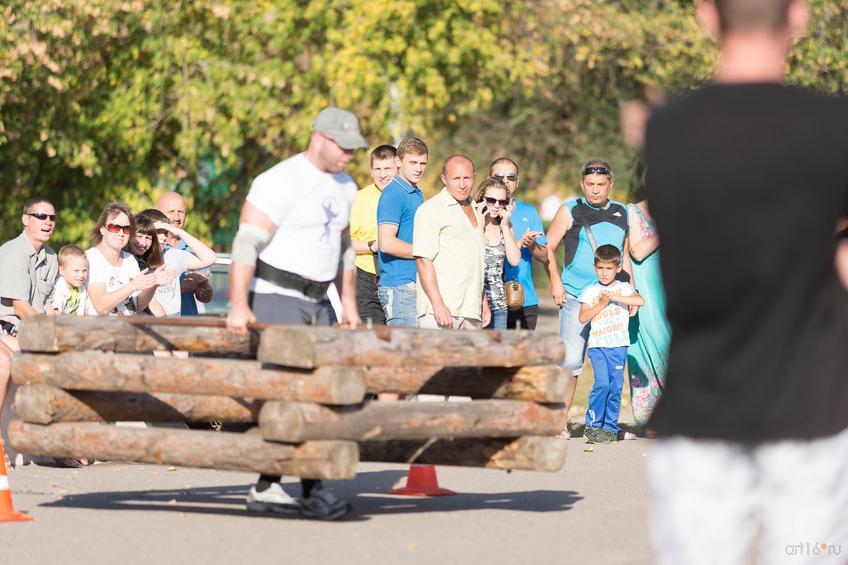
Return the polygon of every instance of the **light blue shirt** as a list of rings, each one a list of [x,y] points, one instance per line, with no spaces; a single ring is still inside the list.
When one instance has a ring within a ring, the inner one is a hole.
[[[532,251],[528,248],[521,248],[521,259],[519,265],[515,267],[511,266],[508,261],[504,260],[504,275],[506,281],[518,280],[524,288],[524,307],[538,305],[539,301],[535,289],[532,273]],[[535,241],[538,245],[547,245],[547,240],[545,236],[542,221],[535,207],[529,204],[515,200],[515,208],[510,218],[517,241],[528,231],[543,232]]]

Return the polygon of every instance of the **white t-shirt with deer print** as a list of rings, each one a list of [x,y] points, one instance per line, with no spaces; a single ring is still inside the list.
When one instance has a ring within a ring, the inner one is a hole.
[[[357,190],[355,182],[345,173],[323,173],[301,153],[283,161],[258,176],[252,184],[246,200],[267,215],[278,227],[270,242],[260,253],[259,259],[274,267],[296,274],[313,281],[332,281],[337,275],[340,256],[342,231],[349,226],[350,212]],[[251,289],[258,293],[275,293],[309,300],[297,291],[284,288],[263,279],[254,279]]]

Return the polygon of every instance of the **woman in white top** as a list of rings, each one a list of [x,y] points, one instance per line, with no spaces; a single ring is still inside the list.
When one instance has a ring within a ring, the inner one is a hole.
[[[92,247],[85,251],[89,261],[88,295],[94,310],[91,314],[110,315],[134,315],[147,307],[158,285],[166,284],[177,277],[178,273],[161,268],[141,272],[135,258],[130,254],[123,251],[131,237],[134,227],[133,217],[128,207],[119,203],[111,203],[105,207],[91,233]]]

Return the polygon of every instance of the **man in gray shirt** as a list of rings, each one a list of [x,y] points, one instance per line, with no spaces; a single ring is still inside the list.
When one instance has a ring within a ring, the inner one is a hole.
[[[20,235],[0,246],[0,325],[0,340],[12,350],[19,351],[16,335],[18,324],[21,318],[45,313],[45,305],[52,292],[58,273],[58,263],[56,253],[46,244],[54,231],[56,215],[53,204],[41,198],[34,198],[27,201],[23,208],[22,221],[24,229]],[[1,416],[9,378],[9,370],[0,373],[0,414]]]

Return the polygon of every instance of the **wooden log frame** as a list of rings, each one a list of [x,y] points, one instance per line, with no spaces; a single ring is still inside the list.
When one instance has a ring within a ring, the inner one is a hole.
[[[559,334],[518,330],[512,331],[464,331],[394,328],[383,326],[368,330],[351,330],[323,327],[303,327],[272,325],[262,332],[257,357],[260,361],[279,365],[306,368],[330,365],[401,367],[416,365],[432,365],[435,359],[442,366],[469,367],[516,367],[525,365],[558,364],[564,357],[564,345]]]
[[[333,407],[314,404],[272,401],[265,404],[260,411],[259,422],[260,431],[267,440],[297,442],[320,439],[369,440],[481,437],[516,437],[524,435],[555,435],[563,428],[567,412],[563,404],[545,405],[532,402],[508,400],[481,400],[466,402],[423,402],[385,401],[369,402],[361,406]]]
[[[187,359],[157,358],[147,354],[116,354],[91,351],[62,353],[57,355],[23,353],[14,357],[12,376],[14,382],[20,385],[46,384],[70,390],[115,391],[142,393],[165,393],[203,395],[216,395],[245,398],[303,401],[331,404],[352,404],[362,402],[366,389],[362,370],[350,367],[324,367],[313,371],[266,366],[254,361],[194,357]]]
[[[255,332],[242,337],[231,335],[219,320],[160,319],[144,317],[58,317],[36,316],[24,320],[19,331],[19,341],[24,351],[52,353],[85,350],[124,352],[147,352],[157,350],[181,350],[198,353],[256,355],[260,361],[277,365],[309,369],[322,366],[403,366],[429,364],[436,358],[444,366],[481,366],[504,367],[560,363],[564,355],[564,346],[558,334],[517,330],[476,332],[444,331],[381,327],[360,330],[307,326],[265,326],[257,349]]]
[[[458,395],[481,399],[485,398],[508,399],[556,403],[565,401],[569,375],[557,366],[541,365],[517,368],[416,366],[404,367],[372,367],[364,372],[368,392],[379,393]]]
[[[375,441],[360,442],[360,460],[364,462],[376,462],[464,466],[508,470],[530,470],[550,472],[557,472],[562,468],[565,462],[567,442],[558,438],[526,436],[518,438],[498,438],[476,439],[470,438],[409,441],[409,440]]]
[[[227,331],[221,320],[137,317],[103,316],[88,317],[64,316],[32,316],[21,321],[18,338],[22,350],[53,353],[69,351],[92,350],[122,352],[150,352],[158,350],[179,350],[197,353],[224,355],[232,354],[250,357],[255,357],[258,341],[258,333],[250,332],[243,336],[237,336]]]
[[[264,441],[258,433],[231,433],[223,432],[125,428],[93,423],[59,423],[46,426],[13,421],[9,427],[10,442],[17,451],[33,456],[69,457],[242,471],[317,479],[349,479],[355,477],[358,460],[357,443],[341,441],[322,441],[291,445]]]
[[[354,404],[362,402],[366,390],[372,393],[391,392],[403,394],[440,394],[470,396],[474,398],[498,398],[547,402],[563,402],[566,393],[567,375],[558,367],[547,365],[512,368],[446,367],[433,366],[356,368],[352,367],[324,367],[313,370],[283,368],[254,361],[193,357],[189,359],[156,358],[145,354],[115,354],[94,351],[54,354],[25,353],[15,356],[12,377],[16,384],[50,384],[64,389],[186,394],[210,394],[244,398],[314,402],[324,404]]]
[[[58,422],[111,422],[123,420],[153,422],[201,422],[218,421],[232,423],[255,423],[263,401],[231,398],[225,396],[133,393],[88,391],[68,391],[45,385],[19,386],[15,399],[15,409],[21,419],[27,423],[48,424]]]

